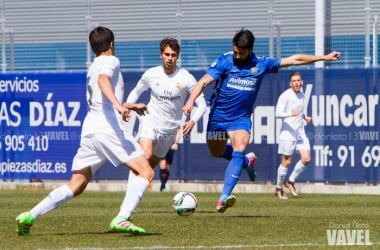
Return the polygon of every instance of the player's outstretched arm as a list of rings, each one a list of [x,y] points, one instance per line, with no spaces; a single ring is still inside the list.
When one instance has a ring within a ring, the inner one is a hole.
[[[206,74],[202,76],[202,77],[197,83],[194,87],[188,99],[183,108],[183,113],[186,115],[190,115],[191,111],[192,111],[193,107],[195,101],[202,92],[205,87],[209,84],[215,80],[210,76],[211,75]]]
[[[315,55],[297,54],[284,58],[281,59],[281,63],[280,67],[282,68],[292,66],[304,65],[313,63],[319,61],[335,61],[339,59],[341,53],[339,52],[334,51],[326,55],[319,56]]]

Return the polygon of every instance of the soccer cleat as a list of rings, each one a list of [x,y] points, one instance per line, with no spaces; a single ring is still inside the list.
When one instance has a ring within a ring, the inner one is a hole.
[[[224,201],[220,200],[217,202],[217,206],[216,208],[218,212],[223,213],[225,212],[227,208],[234,206],[234,205],[236,202],[236,197],[232,195],[229,195]]]
[[[254,163],[257,158],[254,152],[250,152],[245,155],[246,158],[247,156],[248,162],[248,166],[245,168],[251,181],[254,182],[256,177],[256,170],[254,168]]]
[[[282,199],[288,199],[288,198],[285,194],[282,188],[276,188],[275,195],[277,198]]]
[[[298,195],[294,186],[294,182],[288,181],[284,181],[284,185],[287,189],[288,187],[288,189],[293,197],[297,197]]]
[[[17,229],[17,231],[18,235],[26,236],[30,236],[30,235],[29,231],[33,224],[35,219],[31,216],[29,212],[25,212],[20,214],[16,217]]]
[[[117,216],[111,221],[110,225],[111,229],[112,229],[119,232],[123,232],[137,234],[145,234],[146,232],[143,228],[136,226],[130,221],[126,218],[121,216]]]

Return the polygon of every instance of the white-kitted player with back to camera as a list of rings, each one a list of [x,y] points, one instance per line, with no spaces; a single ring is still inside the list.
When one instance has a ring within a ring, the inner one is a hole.
[[[120,70],[119,58],[115,57],[114,36],[113,32],[105,27],[97,27],[89,33],[89,41],[96,56],[87,73],[87,95],[88,111],[83,123],[81,135],[80,146],[73,160],[72,167],[72,175],[69,183],[55,189],[44,199],[29,211],[21,213],[16,218],[18,236],[30,236],[30,229],[37,218],[57,208],[64,203],[79,195],[84,191],[95,172],[108,160],[115,166],[125,165],[138,176],[129,184],[130,191],[125,199],[124,206],[119,213],[112,221],[110,225],[111,229],[122,232],[127,232],[137,234],[145,234],[145,230],[131,223],[129,217],[140,202],[142,197],[154,174],[141,148],[130,131],[125,131],[122,119],[128,121],[130,117],[130,109],[142,114],[146,111],[146,105],[142,103],[134,104],[122,103],[124,91],[124,82]]]

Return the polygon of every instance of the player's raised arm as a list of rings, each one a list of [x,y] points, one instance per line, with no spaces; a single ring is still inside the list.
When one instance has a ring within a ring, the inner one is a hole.
[[[339,52],[334,51],[326,55],[320,55],[322,56],[315,55],[297,54],[284,58],[281,59],[281,63],[280,68],[284,68],[285,67],[303,65],[310,64],[319,61],[335,61],[339,59],[341,53]]]
[[[121,104],[115,95],[112,86],[109,76],[105,74],[100,74],[98,78],[98,85],[102,93],[113,105],[118,112],[123,116],[125,115],[126,110],[124,110]]]
[[[191,113],[195,101],[202,92],[203,90],[206,86],[214,81],[213,77],[207,74],[206,74],[202,76],[202,77],[197,83],[194,87],[188,99],[183,108],[183,112],[185,115],[189,115]]]

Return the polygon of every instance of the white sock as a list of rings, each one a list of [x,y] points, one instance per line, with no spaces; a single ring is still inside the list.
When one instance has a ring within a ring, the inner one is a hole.
[[[129,173],[127,185],[127,187],[124,199],[122,203],[120,208],[122,208],[124,205],[126,199],[128,195],[128,189],[129,191],[131,187],[132,189],[131,184],[136,177],[137,177],[131,169],[129,172]]]
[[[295,182],[295,181],[301,173],[305,170],[306,166],[300,161],[298,161],[294,168],[294,169],[291,174],[289,178],[289,181],[294,182]]]
[[[119,212],[117,216],[122,216],[128,218],[130,217],[132,213],[141,201],[143,195],[149,184],[149,181],[139,176],[136,176],[132,181],[128,180],[128,189],[125,197]]]
[[[69,185],[65,185],[60,187],[59,187],[52,191],[51,191],[49,195],[39,203],[30,211],[29,212],[33,218],[37,219],[39,217],[60,206],[60,205],[73,198],[73,193],[68,186]]]
[[[288,168],[286,168],[281,165],[279,165],[277,172],[277,188],[282,188],[283,184],[284,181],[288,170]]]

